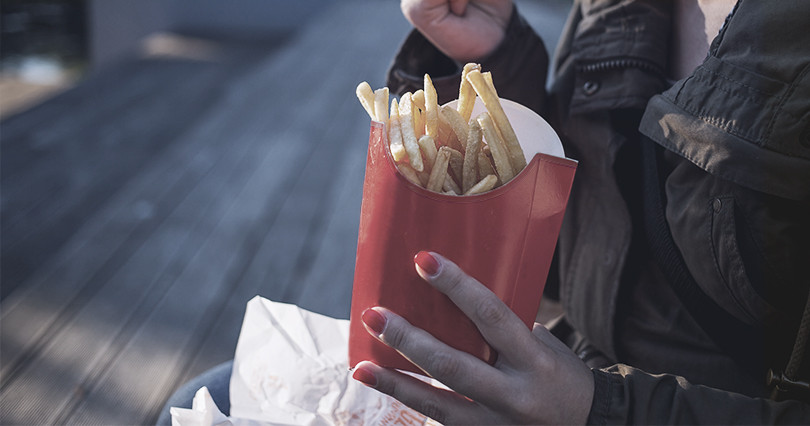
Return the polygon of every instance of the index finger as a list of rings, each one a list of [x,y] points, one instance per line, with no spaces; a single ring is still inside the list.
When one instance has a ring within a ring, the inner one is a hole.
[[[523,359],[532,359],[537,356],[534,340],[530,330],[522,320],[491,291],[482,284],[462,271],[455,263],[435,253],[422,251],[415,256],[416,270],[423,279],[450,298],[474,323],[488,343],[499,353],[499,357],[504,357],[513,364]]]

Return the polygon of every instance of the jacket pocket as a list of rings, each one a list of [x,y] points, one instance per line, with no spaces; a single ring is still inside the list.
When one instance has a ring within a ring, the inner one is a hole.
[[[737,222],[737,207],[733,196],[721,196],[711,200],[708,207],[711,211],[710,243],[711,245],[714,265],[725,286],[738,308],[747,315],[746,322],[761,322],[768,316],[774,313],[774,308],[759,295],[749,279],[738,242],[738,227],[747,225]],[[764,259],[749,259],[749,261],[764,261]]]

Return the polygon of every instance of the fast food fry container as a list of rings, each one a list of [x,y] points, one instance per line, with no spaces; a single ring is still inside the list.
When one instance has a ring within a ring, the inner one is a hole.
[[[419,251],[426,250],[437,252],[455,262],[470,275],[488,287],[515,312],[529,328],[534,322],[549,269],[577,163],[564,157],[559,138],[547,123],[532,111],[516,103],[502,99],[502,103],[527,157],[527,167],[508,183],[489,192],[471,196],[457,196],[435,193],[414,185],[399,173],[391,157],[383,124],[372,121],[364,184],[350,319],[349,362],[351,368],[363,360],[371,360],[379,365],[424,374],[418,367],[368,334],[360,319],[365,308],[385,306],[454,348],[468,352],[492,364],[497,356],[474,325],[449,298],[426,283],[416,273],[413,258]],[[474,115],[484,110],[478,103]]]

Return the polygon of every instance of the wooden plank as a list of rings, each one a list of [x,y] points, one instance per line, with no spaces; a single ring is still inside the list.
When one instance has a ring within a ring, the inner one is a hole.
[[[224,137],[235,139],[240,132],[255,145],[262,147],[267,147],[273,145],[268,143],[267,135],[273,133],[273,129],[289,120],[289,113],[272,114],[272,109],[263,107],[275,103],[272,99],[268,99],[265,95],[248,89],[259,83],[266,84],[268,79],[274,79],[273,74],[267,74],[264,69],[254,72],[259,78],[242,84],[247,87],[236,87],[233,93],[221,107],[222,111],[229,117],[227,125],[221,125],[217,128],[209,128],[190,137],[196,139],[207,137],[208,143],[228,152],[234,148],[234,142],[229,145],[221,143]],[[285,179],[278,174],[296,176],[289,169],[295,168],[296,163],[293,158],[277,152],[271,157],[278,163],[272,168],[264,166],[259,169],[277,170],[276,175],[264,175],[269,179],[262,183],[260,190],[265,192],[271,189],[275,182],[284,183]],[[300,143],[286,144],[283,148],[298,149],[305,148],[313,145],[305,141],[295,141]],[[241,170],[251,170],[256,167],[247,167],[225,163],[219,168]],[[215,158],[218,164],[223,162],[217,153],[207,152],[205,156],[210,161]],[[192,211],[188,216],[193,217],[201,213]],[[259,159],[263,156],[254,154],[248,157]],[[273,116],[273,120],[265,120],[268,114]],[[210,120],[210,122],[224,121],[220,118]],[[232,191],[242,185],[233,185]],[[222,213],[213,215],[213,217],[220,217]],[[256,103],[264,100],[265,105]],[[219,198],[218,194],[214,194],[213,198]],[[232,108],[236,105],[242,108]],[[215,181],[220,178],[214,176]],[[274,194],[270,192],[271,199]],[[299,155],[303,159],[305,155]],[[51,289],[45,289],[46,293]]]
[[[116,263],[113,259],[118,258],[119,263],[129,255],[127,250],[119,249],[128,241],[137,248],[136,240],[152,231],[190,190],[215,164],[214,160],[225,147],[220,144],[211,144],[209,137],[216,137],[222,130],[216,128],[216,121],[205,117],[194,130],[174,146],[162,157],[123,191],[83,228],[77,233],[70,246],[62,252],[62,256],[26,284],[26,289],[3,301],[2,334],[4,343],[2,373],[3,379],[16,356],[16,347],[25,347],[37,339],[44,329],[52,329],[56,318],[90,281],[103,281],[108,278],[110,274],[99,273],[106,263]],[[32,313],[28,315],[18,314],[17,309],[22,302],[29,303]],[[114,271],[117,266],[111,265],[105,269]],[[232,120],[239,121],[241,117],[234,114]],[[12,337],[6,333],[16,333]]]
[[[348,317],[349,303],[346,296],[350,294],[359,216],[359,207],[365,164],[368,134],[368,118],[352,95],[347,93],[348,104],[336,110],[340,120],[350,123],[345,131],[345,136],[330,143],[343,145],[348,152],[334,175],[340,180],[334,184],[332,192],[317,191],[328,199],[319,206],[311,207],[319,213],[322,229],[312,233],[312,225],[299,232],[286,224],[302,213],[299,202],[294,198],[286,201],[284,209],[275,221],[286,225],[274,226],[257,252],[254,261],[236,287],[199,348],[192,351],[196,355],[178,384],[186,381],[213,366],[232,358],[246,302],[257,294],[294,303],[308,302],[322,311],[340,317]],[[361,56],[351,73],[335,73],[333,84],[351,89],[362,79],[378,79],[385,74],[388,63],[377,59],[393,52],[398,42],[398,37],[406,31],[406,24],[400,23],[399,32],[394,25],[387,37],[382,37],[374,44],[355,48],[359,53],[341,51],[345,54]],[[323,265],[324,243],[329,246],[328,255],[340,257],[344,264],[336,265],[334,261]],[[302,277],[311,275],[318,270],[318,291],[310,292],[309,280],[302,282]],[[377,14],[388,16],[391,10],[377,10],[366,17],[371,21]],[[309,190],[302,186],[293,194],[307,194]],[[278,245],[278,241],[292,242]],[[335,277],[331,272],[340,272]],[[298,292],[307,292],[306,297]],[[291,251],[290,244],[297,249]]]
[[[98,381],[99,389],[94,389],[81,404],[68,422],[83,423],[85,418],[104,419],[103,423],[116,423],[141,416],[144,410],[154,410],[167,395],[162,383],[173,380],[182,370],[177,368],[177,363],[192,353],[183,350],[194,338],[198,324],[205,323],[212,306],[227,296],[230,291],[229,285],[243,270],[247,254],[253,251],[250,243],[245,240],[258,226],[242,226],[234,220],[235,211],[225,217],[217,226],[210,238],[203,243],[200,251],[169,289],[165,297],[154,309],[143,325],[119,351],[120,355],[104,372],[105,376]],[[245,205],[254,200],[261,200],[263,205],[267,200],[256,195],[265,190],[267,179],[259,179],[246,186],[245,195],[231,207],[244,215]],[[147,355],[155,348],[162,350],[167,359],[165,364],[151,364]],[[125,399],[125,404],[108,405],[110,394]],[[113,384],[122,380],[129,384],[126,389],[116,389]],[[205,291],[195,292],[203,281],[207,282]],[[257,170],[268,170],[279,166],[272,163]],[[132,374],[133,365],[139,371],[137,375]],[[260,217],[250,221],[258,222]]]
[[[310,268],[302,268],[291,281],[300,285],[300,292],[294,300],[297,305],[305,309],[335,318],[349,319],[349,315],[360,212],[366,157],[366,150],[364,149],[349,156],[343,168],[348,171],[341,177],[338,195],[331,205],[330,221],[319,243]],[[367,133],[361,130],[356,134],[357,140],[367,139]]]
[[[201,115],[221,93],[218,83],[233,71],[233,61],[245,66],[245,60],[234,61],[235,53],[218,65],[201,64],[179,67],[165,60],[166,71],[150,68],[142,70],[164,84],[145,88],[165,96],[145,96],[145,92],[125,106],[118,109],[115,120],[103,113],[96,113],[100,118],[88,127],[62,128],[61,142],[54,142],[46,157],[36,162],[25,172],[4,180],[4,201],[2,257],[3,295],[7,294],[43,262],[107,199],[137,171],[168,147],[187,126]],[[129,74],[123,74],[120,81],[127,81]],[[95,93],[92,87],[86,87],[86,93]],[[80,111],[85,115],[93,115],[93,111]],[[106,107],[101,101],[98,108]]]
[[[52,423],[59,410],[46,410],[38,404],[47,403],[51,408],[61,406],[56,402],[70,402],[70,389],[82,387],[89,380],[83,376],[97,374],[117,353],[110,345],[110,340],[126,340],[126,325],[132,323],[139,324],[160,299],[154,300],[153,293],[162,294],[171,283],[173,276],[186,267],[188,260],[233,202],[233,195],[257,165],[249,166],[267,155],[267,151],[277,145],[267,143],[262,136],[265,129],[256,129],[255,124],[241,136],[248,150],[239,143],[227,145],[216,139],[207,141],[220,152],[207,152],[205,157],[217,156],[216,169],[206,173],[190,195],[182,199],[182,204],[128,262],[91,298],[84,302],[84,307],[73,316],[61,315],[68,323],[50,336],[14,380],[3,388],[3,404],[11,406],[12,411],[25,416],[52,415],[48,418],[34,417],[37,422]],[[243,128],[243,119],[260,122],[260,115],[246,116],[244,111],[236,110],[228,113],[230,117],[221,125],[228,129],[224,132],[235,138],[233,130]],[[48,370],[42,367],[54,359],[60,359],[69,369],[70,377],[50,371],[44,376],[38,373]],[[282,153],[287,147],[283,146],[274,153],[286,165],[295,166],[295,159]],[[152,297],[151,303],[138,303],[139,295],[144,289],[141,284],[146,284],[146,296]],[[130,317],[136,306],[142,314]],[[142,271],[154,269],[147,278]],[[111,309],[115,312],[115,316],[105,315]],[[205,207],[214,201],[217,208]],[[196,230],[197,234],[185,235]],[[184,244],[175,248],[181,240]]]
[[[152,93],[177,90],[177,85],[189,80],[190,75],[194,81],[209,76],[219,66],[209,63],[196,63],[189,61],[153,61],[134,61],[127,67],[122,67],[111,71],[116,78],[110,79],[106,73],[98,82],[92,78],[73,89],[64,98],[77,100],[75,104],[61,104],[66,100],[61,98],[51,102],[60,106],[61,115],[53,117],[40,113],[37,109],[23,113],[23,117],[31,115],[40,122],[49,125],[28,127],[27,132],[14,135],[18,127],[15,122],[4,123],[3,149],[7,155],[3,160],[2,179],[10,187],[6,197],[13,200],[23,196],[25,192],[39,190],[40,181],[47,181],[55,175],[62,176],[69,174],[73,165],[97,164],[99,159],[118,159],[117,151],[136,148],[153,142],[149,140],[137,144],[125,143],[127,139],[109,140],[123,129],[115,127],[123,124],[127,127],[125,118],[134,111],[149,114],[140,104],[144,102],[154,102],[156,98],[145,95]],[[3,214],[7,216],[4,231],[10,230],[25,214],[25,209],[16,208],[15,202],[11,211],[8,205],[3,207]],[[152,124],[159,127],[171,124],[170,120],[161,120]],[[115,80],[116,84],[106,88],[107,80]],[[142,125],[145,121],[138,120],[142,127],[153,127]],[[164,102],[165,105],[174,106],[177,104]],[[10,127],[9,134],[5,134],[6,127]]]
[[[192,286],[197,284],[196,274],[213,261],[209,256],[222,256],[222,251],[216,248],[219,229],[200,251],[203,260],[195,261],[198,267],[188,267],[189,277],[181,276],[167,294],[165,306],[158,306],[141,331],[137,334],[99,382],[100,387],[93,390],[67,421],[80,423],[87,419],[100,419],[107,424],[133,418],[142,408],[117,405],[117,414],[110,414],[109,400],[132,400],[122,390],[114,387],[113,383],[128,382],[128,388],[146,386],[153,392],[141,397],[143,407],[159,407],[162,400],[153,398],[163,388],[165,397],[176,385],[166,372],[179,370],[191,360],[204,335],[212,326],[213,319],[206,315],[220,305],[240,279],[246,275],[245,269],[254,258],[230,258],[215,271],[209,271],[205,276],[207,281],[223,281],[221,293],[194,296],[195,311],[190,312],[169,302],[175,297],[189,298]],[[291,119],[288,125],[302,133],[304,139],[320,141],[311,164],[312,170],[324,169],[323,159],[334,157],[326,147],[342,141],[328,138],[330,133],[343,134],[330,124],[330,110],[340,111],[356,102],[353,98],[354,77],[349,77],[353,83],[347,87],[337,83],[319,87],[311,86],[311,78],[300,79],[299,96],[308,99],[342,99],[347,102],[335,108],[324,102],[316,102],[305,106],[306,113]],[[164,353],[166,365],[143,365],[144,351],[156,346],[165,348],[169,340],[177,345],[174,356]],[[351,55],[341,51],[341,57],[329,62],[335,64],[335,75],[352,75],[351,70],[356,69],[357,63]],[[275,229],[303,229],[311,222],[301,217],[318,213],[317,204],[310,204],[310,208],[303,207],[290,213],[289,217],[298,216],[299,225],[281,226]],[[275,245],[285,250],[295,251],[291,244],[301,244],[295,238],[301,238],[301,231],[291,234],[292,240],[276,240]],[[299,199],[289,204],[300,206],[308,202],[318,202],[318,185],[306,192],[310,200]],[[312,126],[312,117],[328,117],[322,127]],[[335,47],[323,44],[323,37],[313,37],[309,41],[329,49]],[[295,46],[298,51],[313,52],[312,45]],[[166,320],[171,317],[175,331],[166,330]],[[294,63],[287,65],[291,70],[301,67],[299,57]],[[136,377],[129,373],[133,366],[140,372]],[[296,190],[289,197],[300,197],[303,192]],[[262,258],[263,262],[276,262],[271,258]],[[176,328],[187,330],[187,334],[179,333]],[[300,185],[314,185],[302,180]]]
[[[299,280],[302,273],[324,269],[317,259],[324,237],[331,235],[330,229],[337,223],[349,223],[353,229],[341,236],[339,243],[332,246],[342,253],[347,253],[352,260],[349,270],[353,270],[354,247],[357,236],[357,221],[365,162],[365,145],[356,142],[364,139],[350,137],[357,133],[357,123],[363,123],[364,119],[357,110],[358,115],[340,113],[339,122],[351,123],[346,130],[346,152],[341,159],[330,150],[319,150],[319,156],[337,164],[330,169],[335,182],[329,182],[330,175],[317,171],[321,166],[317,160],[308,163],[305,175],[318,174],[318,178],[299,181],[273,220],[273,226],[267,234],[244,275],[238,280],[210,327],[202,327],[204,335],[200,340],[199,347],[190,351],[195,356],[178,381],[177,386],[215,365],[232,358],[247,301],[258,294],[294,303],[302,299],[292,289],[305,290],[308,286]],[[325,291],[311,297],[322,302],[336,302],[335,309],[348,311],[348,307],[330,298],[335,292]],[[351,282],[330,276],[331,283],[336,287],[350,288]],[[302,200],[295,194],[302,194],[321,199]],[[350,105],[340,109],[347,112],[353,110]],[[301,209],[306,204],[312,205],[309,209]],[[346,184],[349,177],[352,185]]]

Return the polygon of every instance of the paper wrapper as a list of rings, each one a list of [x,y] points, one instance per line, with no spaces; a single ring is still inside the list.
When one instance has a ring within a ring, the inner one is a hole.
[[[263,425],[435,425],[436,423],[392,398],[367,387],[351,378],[351,372],[346,368],[349,321],[335,319],[309,312],[292,305],[274,302],[257,296],[248,303],[242,328],[237,345],[230,384],[230,417],[223,416],[204,387],[195,395],[193,409],[170,408],[174,425],[191,426],[230,425],[238,426]],[[431,380],[433,385],[441,385]]]
[[[403,357],[368,334],[360,318],[365,309],[376,306],[385,306],[454,348],[468,352],[490,363],[495,361],[496,355],[472,322],[446,297],[421,279],[416,273],[413,258],[421,249],[438,252],[455,262],[470,275],[486,285],[530,327],[536,315],[550,265],[577,163],[565,158],[557,135],[544,120],[528,109],[510,101],[502,100],[503,107],[522,145],[528,164],[522,172],[505,185],[483,194],[471,196],[454,196],[430,192],[411,183],[398,172],[388,150],[386,133],[382,123],[371,122],[353,289],[349,338],[349,365],[353,367],[362,360],[370,360],[382,366],[420,373],[418,368]],[[483,105],[477,104],[474,115],[483,110]]]

